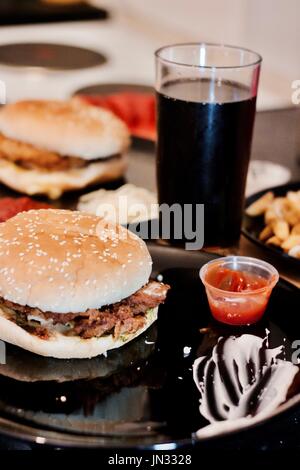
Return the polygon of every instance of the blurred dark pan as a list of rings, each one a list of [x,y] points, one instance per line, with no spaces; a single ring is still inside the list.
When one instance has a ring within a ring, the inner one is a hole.
[[[65,21],[78,21],[94,19],[105,19],[109,16],[105,10],[96,8],[84,2],[69,4],[52,4],[39,0],[1,0],[0,5],[0,25],[10,25],[34,23],[45,23]]]
[[[61,70],[76,70],[103,65],[107,60],[104,55],[97,51],[75,46],[60,44],[27,42],[23,43],[13,43],[0,45],[0,64],[12,67],[17,67],[42,68],[56,71]]]

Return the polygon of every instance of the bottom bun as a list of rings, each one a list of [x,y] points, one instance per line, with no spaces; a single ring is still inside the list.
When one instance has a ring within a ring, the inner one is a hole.
[[[52,357],[60,359],[85,359],[104,354],[109,350],[121,347],[144,332],[157,318],[158,307],[148,310],[146,317],[146,322],[144,326],[133,334],[124,335],[117,339],[110,335],[97,338],[84,339],[78,336],[67,336],[55,331],[50,339],[45,340],[29,333],[15,323],[5,317],[4,313],[0,308],[0,339],[7,342],[39,355],[48,357]]]
[[[117,158],[113,158],[88,164],[86,167],[61,171],[47,171],[31,170],[25,169],[11,162],[0,158],[0,181],[15,190],[30,195],[41,194],[45,194],[52,199],[59,198],[63,192],[71,190],[84,188],[95,183],[106,182],[120,178],[125,172],[127,165],[127,160],[125,156],[121,156]]]
[[[50,357],[44,357],[14,346],[6,344],[6,360],[5,364],[0,364],[0,376],[4,376],[16,380],[24,382],[29,382],[54,381],[58,383],[82,380],[89,380],[107,378],[139,362],[148,358],[154,351],[157,338],[157,329],[155,324],[152,324],[145,333],[140,335],[131,342],[122,348],[122,354],[116,349],[111,351],[106,358],[104,355],[96,357],[85,359],[84,358],[63,360]]]

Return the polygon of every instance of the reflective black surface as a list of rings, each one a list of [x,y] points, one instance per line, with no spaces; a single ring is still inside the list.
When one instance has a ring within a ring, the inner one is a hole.
[[[270,343],[272,347],[283,343],[287,344],[286,355],[290,354],[289,345],[300,330],[299,320],[295,314],[295,306],[299,305],[299,290],[281,281],[274,293],[270,306],[264,320],[255,326],[241,329],[224,327],[214,322],[208,309],[205,293],[198,276],[198,268],[212,256],[207,254],[186,252],[179,249],[152,245],[151,250],[154,261],[154,278],[159,272],[172,288],[165,305],[161,306],[157,323],[141,337],[116,351],[109,352],[107,358],[102,357],[81,361],[63,361],[39,357],[8,345],[8,364],[0,366],[0,424],[2,432],[21,437],[25,440],[35,441],[36,437],[42,438],[45,444],[82,446],[119,447],[152,447],[158,444],[173,443],[176,447],[184,444],[203,445],[205,441],[195,444],[193,434],[198,428],[206,424],[206,420],[199,414],[199,394],[193,381],[191,368],[195,358],[208,352],[216,342],[218,337],[245,332],[262,336],[266,335],[266,328],[270,330]],[[219,446],[223,438],[219,436],[213,441]],[[299,390],[296,386],[293,395]]]

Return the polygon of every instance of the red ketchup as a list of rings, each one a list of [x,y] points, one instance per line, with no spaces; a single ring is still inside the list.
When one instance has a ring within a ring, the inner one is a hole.
[[[210,308],[214,318],[221,322],[232,325],[245,325],[254,323],[261,319],[266,309],[272,290],[278,279],[278,274],[275,268],[271,267],[275,272],[269,271],[263,269],[264,265],[271,266],[257,259],[259,264],[257,269],[253,269],[254,264],[245,265],[241,264],[237,265],[237,269],[230,268],[230,263],[225,264],[217,261],[207,264],[204,272],[202,272],[201,277],[205,285]]]
[[[14,198],[6,197],[1,199],[0,200],[0,222],[3,222],[14,216],[20,212],[28,211],[34,209],[43,209],[52,208],[49,204],[37,202],[27,197]]]

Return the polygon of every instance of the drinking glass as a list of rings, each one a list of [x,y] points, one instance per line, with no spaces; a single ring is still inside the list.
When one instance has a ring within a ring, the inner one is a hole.
[[[159,204],[165,203],[170,206],[176,203],[182,207],[186,204],[191,205],[204,204],[204,246],[230,247],[238,245],[244,204],[244,196],[256,107],[256,100],[262,56],[252,51],[238,47],[201,43],[168,45],[156,51],[156,80],[158,127],[157,156],[157,178]]]

